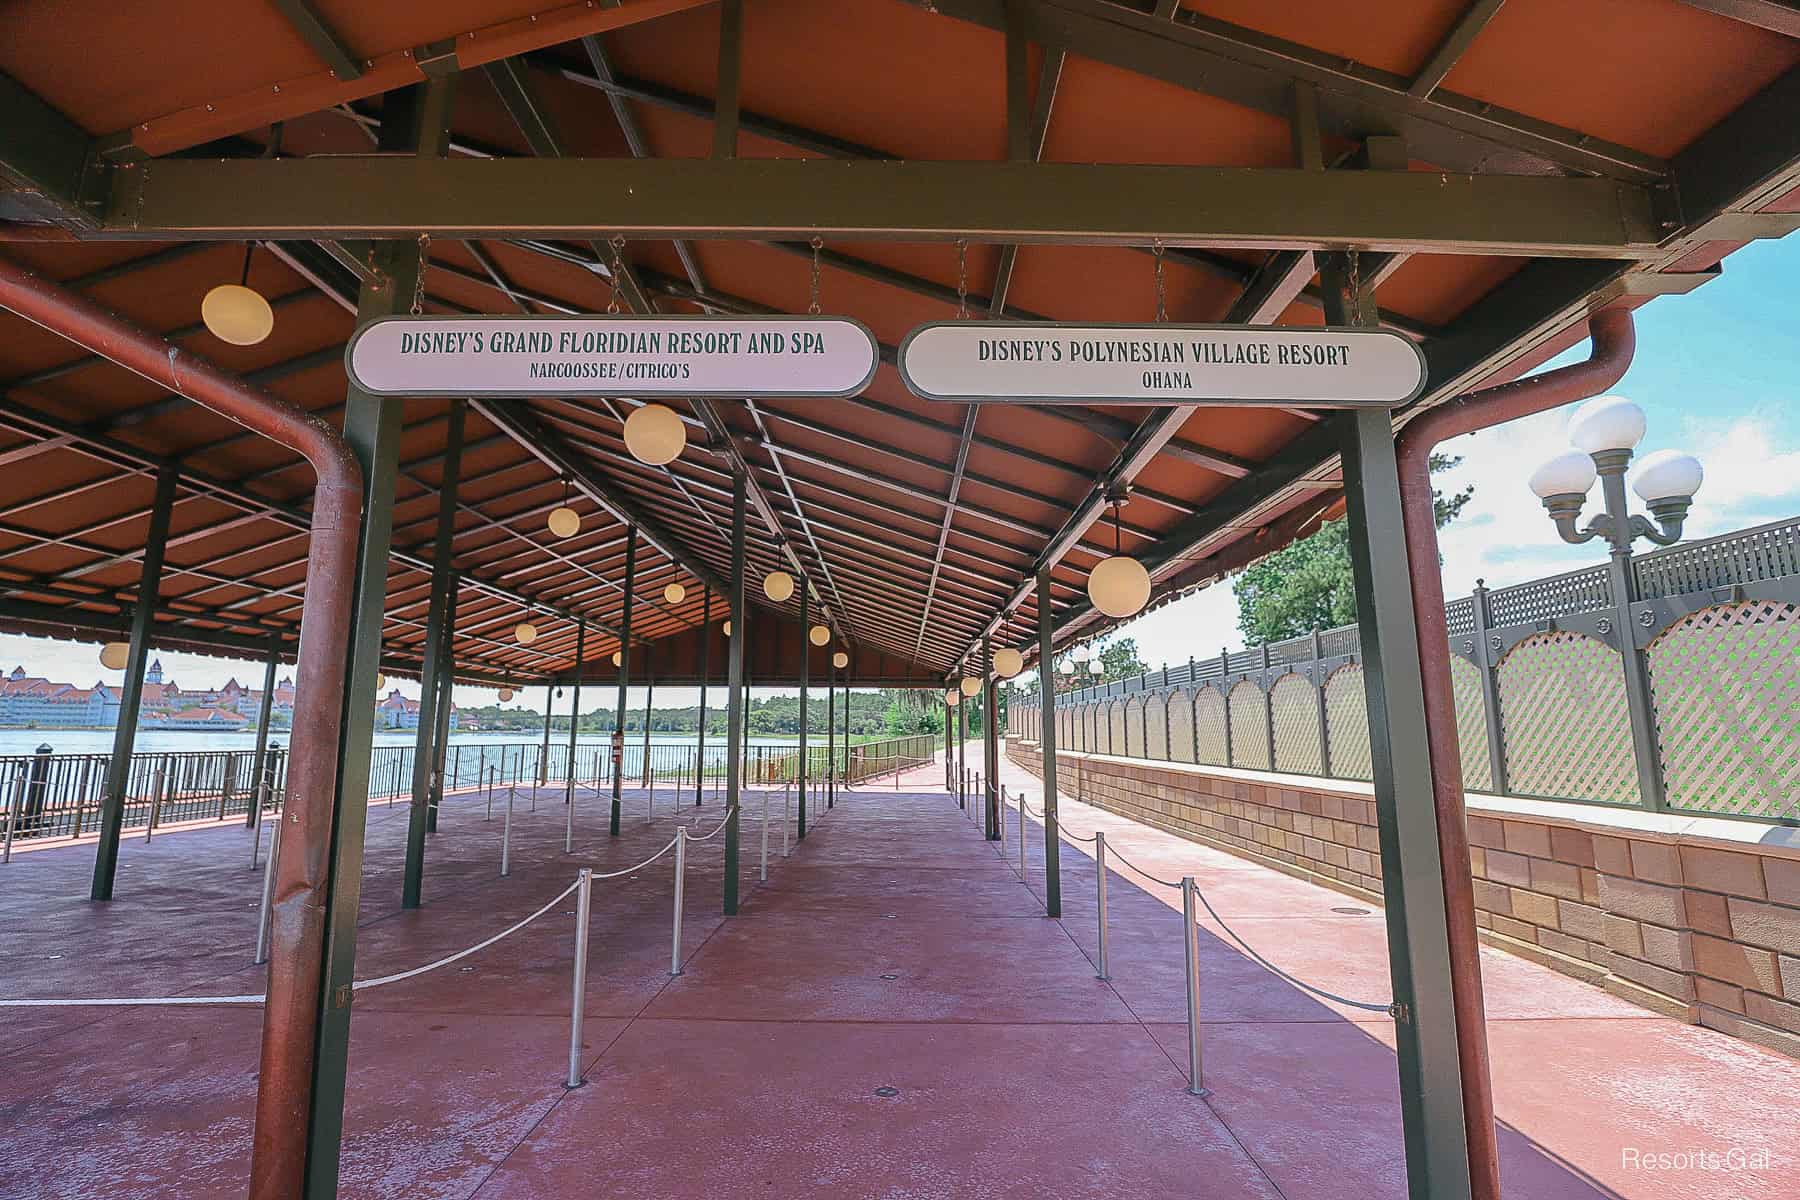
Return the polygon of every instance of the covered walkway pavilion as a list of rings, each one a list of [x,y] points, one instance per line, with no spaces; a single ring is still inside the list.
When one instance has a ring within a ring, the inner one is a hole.
[[[358,1175],[353,1124],[367,1086],[433,1092],[415,1036],[476,1056],[439,1090],[522,1069],[511,1021],[464,1038],[421,1019],[482,971],[473,961],[363,992],[402,929],[442,952],[493,926],[494,883],[461,889],[459,870],[492,871],[492,823],[470,821],[443,770],[452,684],[534,691],[571,710],[602,687],[622,727],[627,686],[703,684],[728,715],[722,842],[695,844],[694,919],[717,927],[708,946],[764,959],[750,902],[794,904],[796,930],[850,921],[845,940],[811,947],[831,977],[771,1007],[894,1003],[872,959],[893,938],[857,933],[856,888],[808,866],[813,836],[766,891],[749,889],[742,699],[748,686],[958,688],[995,716],[1000,663],[1042,662],[1345,515],[1355,561],[1380,840],[1396,1107],[1383,1168],[1415,1198],[1499,1200],[1499,1164],[1426,462],[1446,423],[1475,427],[1603,391],[1630,361],[1634,307],[1705,285],[1735,248],[1800,224],[1800,53],[1791,6],[1754,0],[1606,0],[1578,13],[1548,0],[1262,5],[1223,0],[632,0],[110,5],[27,0],[0,11],[0,372],[0,629],[101,642],[122,675],[118,730],[79,849],[22,852],[7,869],[52,880],[44,922],[89,936],[4,975],[9,996],[120,980],[105,950],[205,951],[219,940],[190,934],[211,902],[244,921],[242,888],[206,889],[209,869],[154,870],[229,834],[122,843],[146,668],[158,648],[234,654],[297,666],[294,727],[284,776],[266,1003],[110,1017],[118,1041],[60,1064],[85,1078],[153,1068],[172,1023],[238,1034],[231,1119],[255,1122],[248,1186],[256,1200],[325,1200]],[[494,329],[783,322],[799,354],[827,326],[858,344],[868,370],[803,388],[804,363],[679,387],[698,360],[581,350],[513,389],[470,367],[392,388],[350,366],[370,328]],[[1081,1105],[1066,1147],[1127,1095],[1155,1097],[1131,1161],[1190,1183],[1227,1161],[1247,1188],[1265,1186],[1247,1143],[1143,1080],[1170,1067],[1141,1037],[1121,1077],[1043,1090],[1043,1074],[1076,1060],[983,1041],[978,1022],[967,1055],[986,1094],[1037,1098],[1002,1121],[970,1105],[941,1170],[987,1170],[983,1147],[1030,1145],[1045,1105]],[[1079,950],[1049,922],[969,917],[981,1013],[1001,1013],[1008,983],[1053,968],[1042,999],[1134,1032],[1123,1000],[1080,978]],[[989,369],[923,387],[916,335],[933,327],[972,361],[992,329],[1020,349],[1066,335],[1121,374],[1098,387]],[[568,807],[596,869],[637,861],[625,759],[580,746],[571,728],[562,773],[604,797]],[[419,677],[423,694],[407,806],[370,809],[373,707],[387,674]],[[678,1190],[679,1158],[718,1130],[638,1117],[671,1153],[581,1186]],[[944,798],[854,800],[872,847],[889,821],[925,847]],[[717,1085],[718,1055],[649,1070],[670,1113]],[[589,1031],[705,989],[645,965],[640,992]],[[1001,837],[994,719],[976,747],[983,841]],[[550,1006],[564,963],[520,967],[511,1001]],[[786,1113],[796,1141],[870,1111],[845,1103]],[[1336,351],[1227,381],[1212,370],[1303,345]],[[1089,590],[1108,558],[1148,590],[1121,607]],[[651,949],[667,931],[598,903],[621,945]],[[244,1186],[244,1160],[177,1138],[227,1190]],[[1043,907],[1060,916],[1075,893],[1050,835]],[[403,1175],[437,1134],[403,1117],[391,1152]],[[168,965],[127,994],[200,986],[210,968]],[[569,825],[539,835],[564,877],[581,863]],[[871,1191],[894,1156],[834,1160]],[[351,1051],[390,1024],[388,1071]],[[562,942],[534,922],[502,956]],[[596,1111],[595,1081],[543,1107]],[[1192,1137],[1193,1158],[1149,1159],[1164,1136]],[[1585,338],[1585,363],[1526,379]],[[1043,751],[1054,775],[1054,698],[1045,687]],[[724,987],[736,1009],[759,996],[748,971]],[[106,1173],[64,1141],[55,1168]],[[1176,347],[1194,371],[1134,368]],[[547,728],[534,778],[560,783]],[[259,1003],[261,973],[218,962]]]
[[[359,997],[346,1109],[341,1195],[514,1198],[626,1193],[652,1200],[700,1195],[1100,1197],[1198,1195],[1227,1200],[1336,1195],[1382,1200],[1406,1196],[1391,1021],[1304,994],[1244,956],[1210,917],[1200,932],[1206,1100],[1188,1095],[1179,895],[1137,876],[1119,857],[1165,879],[1193,873],[1230,926],[1284,969],[1355,999],[1382,998],[1389,984],[1380,914],[1334,893],[1062,797],[1064,833],[1109,838],[1110,982],[1097,981],[1092,849],[1071,840],[1063,858],[1064,918],[1045,920],[1042,842],[1029,837],[1025,885],[1012,848],[986,840],[931,767],[848,793],[786,860],[775,849],[766,885],[748,868],[741,916],[729,922],[696,903],[678,979],[668,977],[669,861],[596,888],[580,1089],[563,1089],[573,917],[567,907],[466,962]],[[1535,1200],[1777,1198],[1791,1193],[1788,1167],[1719,1172],[1633,1169],[1623,1151],[1696,1153],[1775,1145],[1800,1106],[1800,1064],[1657,1015],[1541,967],[1492,949],[1483,953],[1506,1194]],[[211,1009],[9,1011],[0,1102],[10,1129],[0,1188],[7,1196],[239,1197],[249,1154],[258,1010]],[[9,978],[27,964],[44,993],[134,992],[153,980],[181,994],[253,990],[254,909],[240,830],[186,831],[127,847],[122,865],[151,903],[105,914],[75,899],[89,856],[77,848],[31,851],[7,881],[13,933],[0,957]],[[404,850],[404,809],[372,812],[360,944],[370,974],[403,970],[474,941],[536,908],[567,885],[560,787],[519,818],[514,875],[497,878],[498,835],[479,794],[447,798],[431,908],[407,913],[392,900]],[[674,818],[665,794],[654,817],[638,793],[618,842],[580,816],[577,857],[603,869],[637,859],[665,840]],[[717,840],[694,848],[688,869],[696,898],[718,885]],[[1038,809],[1038,782],[1007,764],[1001,781]],[[703,834],[720,816],[712,802],[680,813]]]

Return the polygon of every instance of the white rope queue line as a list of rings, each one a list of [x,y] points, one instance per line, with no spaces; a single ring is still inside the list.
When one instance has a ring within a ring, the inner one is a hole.
[[[0,1008],[190,1006],[253,1005],[265,1003],[266,993],[217,996],[35,998],[0,998]],[[358,992],[407,980],[442,968],[487,948],[511,936],[542,917],[583,885],[583,878],[579,878],[531,914],[495,935],[454,953],[409,970],[353,982],[352,989]],[[686,834],[684,830],[649,857],[632,866],[607,873],[588,872],[587,881],[612,879],[637,872],[654,863],[676,847]],[[689,841],[705,841],[717,834],[735,811],[735,807],[727,812],[713,832],[701,838],[685,837]]]

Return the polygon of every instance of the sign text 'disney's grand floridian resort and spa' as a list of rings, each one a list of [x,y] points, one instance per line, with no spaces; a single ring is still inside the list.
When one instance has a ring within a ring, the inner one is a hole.
[[[967,321],[930,323],[914,329],[901,345],[898,365],[908,387],[922,398],[968,402],[1101,403],[1302,404],[1319,407],[1393,407],[1414,398],[1424,387],[1425,363],[1417,347],[1403,336],[1385,330],[1161,324],[1126,325]]]
[[[879,352],[873,336],[861,323],[842,317],[648,317],[607,315],[575,318],[402,316],[373,320],[356,332],[345,352],[350,380],[369,394],[516,397],[563,395],[657,395],[733,397],[848,396],[860,392],[874,376]]]

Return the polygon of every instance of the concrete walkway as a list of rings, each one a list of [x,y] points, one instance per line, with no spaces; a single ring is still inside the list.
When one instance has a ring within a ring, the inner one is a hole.
[[[1167,1197],[1404,1197],[1392,1043],[1385,1018],[1315,1001],[1250,962],[1209,923],[1204,939],[1207,1101],[1186,1094],[1180,919],[1164,891],[1121,872],[1111,875],[1112,983],[1095,979],[1092,860],[1064,846],[1065,920],[1041,915],[1041,843],[1029,846],[1028,885],[943,792],[941,765],[850,794],[782,861],[778,825],[768,883],[756,883],[757,822],[745,822],[742,915],[721,920],[718,839],[691,853],[684,975],[669,978],[670,859],[596,888],[581,1088],[565,1092],[573,903],[498,945],[442,970],[356,997],[341,1195],[349,1197]],[[1730,1148],[1792,1155],[1800,1064],[1649,1014],[1553,973],[1495,954],[1488,967],[1509,1198],[1791,1196],[1794,1161],[1721,1171],[1626,1168],[1621,1155]],[[261,1010],[254,1008],[0,1009],[0,1196],[241,1197],[246,1176]],[[30,853],[0,871],[0,995],[216,994],[261,990],[251,959],[258,883],[242,830],[197,830],[126,845],[113,905],[84,900],[92,846]],[[665,788],[653,816],[641,791],[627,798],[624,838],[605,838],[602,800],[581,798],[575,855],[564,855],[561,789],[547,789],[516,824],[512,877],[497,878],[499,826],[476,797],[451,797],[429,851],[425,909],[397,909],[404,808],[371,812],[357,975],[405,970],[493,934],[555,896],[583,862],[605,871],[637,861],[671,837],[675,811]],[[1165,879],[1196,872],[1224,918],[1281,966],[1349,996],[1386,999],[1381,918],[1338,895],[1064,800],[1065,826],[1077,836],[1103,826],[1118,851]],[[687,797],[678,812],[704,833],[721,815],[712,798],[697,814]]]

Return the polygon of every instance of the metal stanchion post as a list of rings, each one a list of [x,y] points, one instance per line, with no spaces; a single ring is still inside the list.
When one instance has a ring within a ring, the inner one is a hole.
[[[1200,1020],[1200,981],[1197,912],[1197,891],[1194,877],[1187,876],[1182,879],[1184,934],[1184,949],[1186,970],[1189,1076],[1188,1093],[1204,1098],[1210,1094],[1203,1084]]]
[[[565,831],[565,853],[572,853],[573,847],[573,830],[575,810],[575,770],[573,762],[571,762],[567,792]]]
[[[784,804],[782,834],[782,857],[789,857],[790,851],[790,832],[792,820],[793,780],[789,780],[784,786]]]
[[[582,868],[579,876],[572,992],[571,1026],[568,1071],[565,1087],[572,1089],[583,1085],[580,1072],[580,1058],[582,1046],[582,1028],[586,982],[591,901],[592,869]]]
[[[685,876],[687,831],[685,826],[678,826],[676,831],[672,945],[670,975],[674,977],[682,974],[681,949],[684,908]]]
[[[154,777],[152,798],[146,825],[145,836],[146,843],[150,841],[155,826],[159,817],[166,774],[164,769],[159,768]]]
[[[1097,873],[1098,964],[1097,979],[1110,980],[1109,965],[1109,938],[1108,927],[1106,845],[1103,831],[1095,831],[1096,850],[1095,861]]]
[[[269,928],[283,821],[279,813],[274,823],[269,854],[266,862],[258,924],[257,938],[254,964],[259,965],[267,961]]]
[[[1027,821],[1024,792],[1022,791],[1016,796],[1019,824],[1019,861],[1022,880],[1028,880],[1027,847],[1026,827]],[[1002,808],[1004,808],[1005,792],[1002,784],[1001,791]]]
[[[0,861],[10,863],[10,857],[17,826],[18,814],[24,799],[26,780],[25,772],[22,768],[16,778],[12,796],[9,798],[3,857],[0,855]]]
[[[510,785],[503,820],[502,858],[500,872],[502,878],[510,875],[510,836],[516,790],[516,785]]]
[[[766,882],[768,858],[770,823],[770,806],[769,791],[765,784],[762,795],[762,820],[760,862],[759,869],[759,881]]]
[[[496,768],[490,765],[487,769],[487,807],[485,819],[491,821]]]

